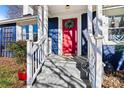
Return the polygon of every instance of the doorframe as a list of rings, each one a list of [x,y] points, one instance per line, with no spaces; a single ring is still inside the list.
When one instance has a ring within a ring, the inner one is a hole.
[[[77,18],[77,54],[75,55],[80,56],[81,54],[81,49],[82,51],[81,44],[81,36],[82,38],[81,31],[82,33],[81,28],[81,14],[83,13],[77,13],[75,14],[73,13],[68,15],[66,14],[60,15],[56,15],[58,18],[58,54],[61,55],[63,54],[62,43],[63,45],[63,38],[62,25],[62,20],[65,19],[73,18]]]

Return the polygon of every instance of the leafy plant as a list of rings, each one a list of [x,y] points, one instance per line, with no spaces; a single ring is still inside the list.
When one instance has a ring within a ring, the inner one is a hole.
[[[124,49],[124,45],[117,45],[115,48],[115,52],[118,53],[123,51]]]
[[[9,45],[8,48],[9,51],[13,51],[14,53],[14,55],[13,55],[16,60],[16,61],[18,64],[22,64],[25,65],[26,61],[26,41],[19,40],[21,41],[18,41]]]

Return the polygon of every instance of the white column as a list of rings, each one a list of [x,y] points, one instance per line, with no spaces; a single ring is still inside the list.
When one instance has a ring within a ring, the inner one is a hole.
[[[45,55],[48,55],[48,7],[49,6],[45,5],[43,7],[43,34],[46,35],[45,48]]]
[[[88,36],[89,34],[88,39],[88,55],[89,67],[90,71],[89,75],[89,79],[91,83],[91,86],[94,87],[95,87],[95,56],[94,51],[95,47],[93,46],[95,46],[95,42],[93,34],[92,23],[92,19],[93,15],[91,14],[93,14],[92,9],[92,5],[88,5],[88,11],[87,18],[88,22],[87,20],[88,24]]]
[[[92,5],[88,5],[88,13],[87,17],[88,23],[88,33],[91,33],[91,35],[93,31],[92,30],[92,16],[93,18],[92,11]]]
[[[28,40],[30,41],[27,41],[27,87],[31,87],[32,81],[32,73],[33,75],[32,70],[32,41]]]
[[[33,40],[33,25],[29,25],[29,40]]]
[[[38,40],[41,38],[43,30],[42,25],[43,27],[42,23],[43,25],[43,12],[42,14],[43,10],[42,12],[42,6],[38,6],[37,9],[38,7]]]
[[[97,16],[97,21],[96,19],[97,25],[97,32],[99,32],[95,35],[97,35],[96,40],[96,55],[95,53],[96,57],[96,87],[95,85],[96,88],[100,88],[102,84],[103,74],[102,76],[103,72],[103,67],[102,63],[103,65],[102,60],[102,47],[103,43],[102,39],[103,41],[102,30],[102,6],[100,5],[98,5],[96,9],[97,14],[96,18]]]
[[[97,5],[96,8],[96,20],[97,18],[96,23],[97,27],[96,36],[101,35],[102,35],[102,23],[103,25],[102,20],[102,5]]]
[[[44,34],[48,34],[48,7],[49,6],[45,5],[43,7],[43,28]]]
[[[17,24],[16,27],[16,41],[21,40],[22,40],[22,27],[21,26]]]
[[[87,19],[88,27],[87,25],[88,29],[88,33],[90,34],[87,34],[92,36],[92,5],[88,5],[88,10]],[[90,59],[90,55],[92,51],[91,49],[90,40],[88,38],[88,59]]]

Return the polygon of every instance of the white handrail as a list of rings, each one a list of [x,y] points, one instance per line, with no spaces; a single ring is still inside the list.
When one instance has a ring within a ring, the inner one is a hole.
[[[43,64],[46,58],[44,44],[45,46],[45,41],[47,40],[47,36],[45,35],[43,35],[39,41],[35,42],[29,40],[28,42],[27,40],[27,84],[30,88],[31,87],[37,76],[39,72],[40,71]]]
[[[42,46],[42,44],[46,39],[46,35],[42,36],[42,38],[38,41],[33,43],[33,51],[32,49],[33,53],[34,53],[41,44]]]

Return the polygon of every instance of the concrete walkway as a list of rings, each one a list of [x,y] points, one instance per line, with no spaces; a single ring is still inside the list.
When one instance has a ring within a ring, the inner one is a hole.
[[[81,88],[90,87],[90,84],[88,80],[88,76],[86,79],[86,73],[83,73],[83,75],[81,69],[80,71],[81,65],[81,63],[77,61],[77,58],[75,57],[70,56],[68,57],[63,57],[52,55],[53,56],[49,56],[47,61],[44,64],[42,68],[42,70],[40,74],[38,76],[36,81],[33,86],[33,88]],[[84,63],[87,61],[85,60],[81,61]]]

